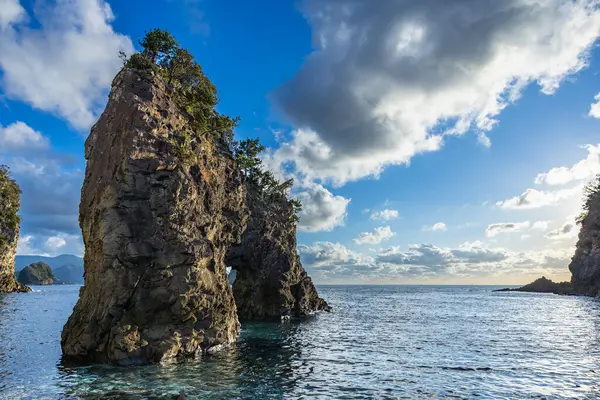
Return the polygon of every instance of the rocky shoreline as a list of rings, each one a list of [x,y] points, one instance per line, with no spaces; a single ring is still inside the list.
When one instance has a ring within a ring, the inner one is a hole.
[[[495,290],[493,292],[521,292],[544,293],[550,293],[562,295],[579,295],[572,287],[570,282],[555,282],[545,277],[541,277],[531,283],[521,287],[517,288],[506,288]]]

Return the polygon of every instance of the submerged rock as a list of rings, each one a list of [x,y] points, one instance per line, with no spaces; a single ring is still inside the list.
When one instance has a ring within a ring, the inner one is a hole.
[[[16,252],[19,235],[19,219],[18,212],[20,205],[20,198],[21,190],[15,181],[10,178],[7,168],[0,166],[0,293],[19,292],[27,292],[32,290],[28,287],[19,283],[16,278],[14,273]]]
[[[233,290],[240,320],[278,320],[288,317],[302,317],[321,310],[329,311],[331,309],[324,300],[319,297],[311,279],[303,268],[296,250],[296,227],[293,218],[293,208],[284,196],[273,195],[268,197],[252,186],[248,184],[247,201],[250,211],[250,216],[241,243],[231,248],[226,263],[237,271],[233,286]]]
[[[26,285],[45,285],[60,284],[63,282],[57,279],[55,283],[55,278],[50,266],[43,262],[40,262],[29,265],[19,272],[18,279],[19,282]]]
[[[80,220],[85,248],[85,282],[74,310],[63,330],[61,344],[65,357],[124,365],[192,358],[235,341],[240,328],[232,291],[227,281],[225,259],[228,248],[239,240],[245,227],[246,213],[244,189],[237,166],[223,141],[217,139],[209,132],[197,135],[191,131],[189,119],[174,102],[161,78],[148,72],[125,68],[115,78],[106,109],[91,131],[85,145],[87,164],[80,206]]]
[[[555,282],[545,277],[541,277],[531,283],[519,288],[507,288],[494,291],[499,292],[510,291],[523,292],[549,293],[560,294],[576,294],[572,288],[570,282]]]

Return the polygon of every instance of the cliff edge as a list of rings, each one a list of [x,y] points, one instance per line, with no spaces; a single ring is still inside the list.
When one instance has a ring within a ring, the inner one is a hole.
[[[15,261],[18,238],[19,238],[19,226],[20,220],[18,214],[21,191],[17,183],[10,177],[8,168],[0,165],[0,293],[21,292],[27,292],[32,290],[28,287],[19,283],[15,276]]]
[[[572,274],[571,285],[576,292],[584,295],[595,296],[600,296],[600,176],[598,176],[595,181],[589,184],[585,190],[584,210],[579,219],[581,227],[576,246],[576,250],[569,267]]]
[[[239,327],[233,295],[226,277],[225,255],[232,244],[238,242],[245,227],[246,214],[244,188],[236,164],[222,141],[214,138],[210,132],[199,134],[193,131],[189,118],[173,100],[162,78],[150,71],[125,68],[115,78],[105,111],[93,127],[85,145],[87,164],[80,206],[80,220],[85,248],[85,282],[74,310],[63,330],[61,343],[64,356],[90,361],[127,365],[192,358],[235,341]]]

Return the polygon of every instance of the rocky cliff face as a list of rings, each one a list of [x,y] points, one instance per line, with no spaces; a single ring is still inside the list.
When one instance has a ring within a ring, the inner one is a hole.
[[[32,290],[27,287],[17,282],[14,271],[17,245],[19,234],[19,218],[17,214],[20,204],[20,187],[9,177],[7,168],[0,167],[0,293],[19,292],[26,292]]]
[[[592,195],[587,199],[587,214],[582,221],[578,241],[576,247],[576,251],[569,266],[572,276],[571,284],[574,290],[578,293],[591,296],[600,296],[600,194]]]
[[[80,221],[85,247],[85,282],[79,300],[62,333],[61,345],[65,356],[89,361],[106,362],[124,365],[193,358],[234,341],[238,335],[239,327],[233,295],[227,281],[224,259],[229,247],[239,240],[245,226],[246,212],[244,190],[236,164],[222,141],[215,140],[211,134],[195,135],[190,130],[188,120],[170,98],[162,79],[131,69],[124,69],[115,78],[106,109],[92,129],[84,147],[87,164],[80,208]]]
[[[295,230],[291,207],[285,199],[271,204],[256,193],[248,192],[237,164],[224,141],[210,133],[198,134],[191,131],[190,117],[176,105],[162,79],[149,72],[126,68],[115,77],[106,109],[88,137],[85,150],[87,164],[80,208],[80,221],[85,247],[85,277],[79,300],[62,333],[61,345],[65,357],[89,361],[114,363],[122,365],[175,361],[199,356],[233,342],[239,333],[238,308],[243,319],[272,319],[290,315],[305,315],[317,310],[328,309],[301,266],[295,248]],[[226,265],[233,265],[240,271],[232,289],[227,281]]]
[[[228,255],[227,264],[237,271],[236,278],[233,284],[233,290],[238,310],[238,314],[241,320],[277,320],[288,317],[301,317],[322,310],[330,311],[327,303],[319,297],[310,277],[305,273],[296,250],[296,230],[292,207],[284,196],[267,197],[249,185],[247,193],[247,202],[250,212],[247,228],[240,244],[232,247]]]

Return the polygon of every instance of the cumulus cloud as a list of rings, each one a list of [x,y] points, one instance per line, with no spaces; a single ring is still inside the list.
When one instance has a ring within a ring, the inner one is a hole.
[[[444,248],[429,244],[420,244],[410,245],[406,251],[396,245],[380,250],[375,257],[363,255],[338,243],[318,242],[310,246],[302,245],[298,247],[304,265],[321,279],[346,280],[350,281],[379,278],[389,279],[400,278],[410,279],[491,277],[498,275],[516,274],[539,275],[565,272],[574,249],[547,249],[538,251],[516,252],[501,248],[490,248],[480,241],[464,243],[456,248]]]
[[[373,211],[371,214],[370,219],[375,220],[386,220],[384,221],[394,220],[399,218],[399,214],[398,210],[388,209],[383,209],[385,210],[377,211]]]
[[[570,240],[574,242],[579,232],[578,226],[575,221],[575,217],[570,216],[565,223],[558,228],[550,231],[546,234],[546,238],[553,240]]]
[[[502,208],[507,209],[519,210],[528,209],[533,209],[556,204],[563,200],[574,196],[581,195],[583,187],[580,185],[572,188],[553,191],[543,191],[531,188],[528,189],[520,195],[501,201],[496,202],[496,205]]]
[[[18,0],[0,0],[0,31],[7,28],[12,24],[21,21],[25,17],[26,13],[24,9],[20,4]]]
[[[65,119],[75,128],[86,129],[93,123],[106,100],[106,95],[115,74],[122,65],[118,57],[119,51],[133,52],[133,44],[129,38],[115,32],[110,24],[114,17],[109,4],[102,0],[65,0],[57,2],[43,0],[37,1],[32,15],[27,18],[18,2],[11,0],[0,0],[0,28],[4,27],[0,36],[0,54],[1,88],[7,97],[23,101],[36,108],[56,114]],[[31,26],[27,25],[28,19],[36,23]]]
[[[379,244],[392,238],[395,234],[389,226],[375,228],[372,232],[364,232],[359,234],[357,238],[353,239],[354,243],[361,245],[366,244]]]
[[[23,122],[19,121],[5,127],[0,126],[0,152],[23,152],[45,150],[49,148],[49,140],[43,136],[40,132],[36,131]]]
[[[17,254],[22,255],[27,255],[56,256],[63,254],[71,254],[79,256],[83,256],[84,250],[82,240],[80,235],[59,234],[61,235],[50,236],[40,235],[22,235],[20,236],[17,248]]]
[[[494,237],[500,234],[517,232],[529,229],[530,225],[530,221],[526,221],[522,222],[497,223],[490,224],[486,229],[485,232],[486,237]]]
[[[310,184],[303,188],[301,192],[296,195],[302,202],[302,209],[300,213],[300,221],[298,225],[299,231],[306,232],[331,231],[335,227],[344,225],[346,214],[346,209],[351,200],[343,197],[334,195],[321,185],[315,184]]]
[[[589,116],[596,118],[600,118],[600,93],[594,97],[595,101],[590,107]]]
[[[576,181],[582,181],[592,179],[596,174],[600,173],[600,144],[595,146],[590,144],[582,146],[587,150],[588,154],[586,158],[579,161],[570,167],[561,167],[553,168],[546,173],[538,174],[535,180],[535,184],[564,185]]]
[[[302,9],[311,25],[315,50],[293,78],[272,93],[271,99],[297,129],[290,140],[273,153],[273,160],[280,165],[294,164],[297,172],[310,180],[326,180],[338,185],[367,176],[376,176],[388,165],[407,163],[415,154],[440,149],[445,135],[463,134],[473,129],[479,131],[479,141],[487,147],[490,143],[485,133],[496,124],[496,118],[507,105],[517,100],[524,88],[533,82],[538,83],[543,93],[552,94],[564,79],[585,67],[589,50],[599,36],[600,14],[596,0],[514,0],[475,2],[471,0],[438,1],[304,0]]]
[[[424,227],[424,229],[422,230],[429,231],[446,231],[447,229],[447,228],[446,224],[442,222],[437,222],[439,223],[436,223],[432,226],[428,227]]]
[[[80,193],[83,177],[83,170],[79,167],[81,160],[52,151],[49,139],[20,121],[5,128],[0,127],[0,163],[10,166],[11,174],[22,189],[21,206],[21,229],[20,254],[55,254],[59,252],[81,252],[82,246],[78,221],[78,209]]]

